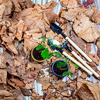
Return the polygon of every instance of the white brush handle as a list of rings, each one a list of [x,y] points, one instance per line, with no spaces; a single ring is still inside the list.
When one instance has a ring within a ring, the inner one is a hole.
[[[92,61],[80,48],[68,37],[66,37],[66,41],[67,39],[73,47],[74,45],[74,48],[76,48],[89,62],[93,62]]]
[[[83,65],[86,66],[98,79],[99,76],[100,75],[96,73],[86,62],[82,59],[73,51],[71,52]]]
[[[92,72],[90,71],[86,68],[80,63],[78,62],[73,58],[65,52],[62,52],[62,54],[69,58],[71,61],[72,59],[72,63],[73,62],[76,64],[89,74],[92,75]]]

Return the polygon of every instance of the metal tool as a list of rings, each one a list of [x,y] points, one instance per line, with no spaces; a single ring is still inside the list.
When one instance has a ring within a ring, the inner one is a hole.
[[[48,39],[48,43],[51,49],[53,50],[57,50],[58,51],[67,57],[73,62],[83,69],[84,70],[89,74],[92,75],[92,72],[90,71],[86,68],[80,63],[77,61],[72,57],[65,52],[60,48],[54,45],[58,45],[61,44],[57,41],[52,39]]]
[[[72,49],[68,47],[68,41],[65,41],[65,43],[63,43],[62,45],[60,45],[60,48],[65,48],[69,50],[69,52],[70,52],[85,66],[98,78],[99,77],[99,74],[96,73],[82,58],[78,56]],[[60,44],[60,43],[59,43]],[[57,44],[56,44],[57,45]]]
[[[89,62],[93,62],[92,61],[80,48],[68,37],[63,33],[61,28],[55,24],[53,23],[49,24],[51,25],[51,29],[58,34],[61,34],[65,39],[69,41],[69,43],[81,53]]]

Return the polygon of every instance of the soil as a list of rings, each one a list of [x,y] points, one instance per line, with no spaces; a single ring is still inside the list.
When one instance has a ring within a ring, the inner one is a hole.
[[[62,68],[66,70],[61,70],[57,67],[57,61],[54,65],[53,69],[56,74],[61,75],[62,75],[64,71],[68,71],[68,67],[67,65],[64,67]],[[66,69],[66,68],[67,68],[67,69]]]
[[[36,47],[33,51],[33,55],[36,60],[43,60],[43,57],[41,57],[41,52],[45,49],[40,50],[36,50]]]

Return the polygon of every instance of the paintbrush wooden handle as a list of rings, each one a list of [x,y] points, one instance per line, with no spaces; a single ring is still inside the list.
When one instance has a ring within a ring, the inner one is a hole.
[[[92,72],[90,71],[86,68],[80,63],[78,62],[72,57],[65,52],[63,50],[62,54],[69,58],[69,59],[80,67],[89,74],[92,75]]]
[[[66,37],[66,40],[68,40],[70,44],[80,52],[89,62],[93,62],[92,61],[80,48],[68,37]]]
[[[83,59],[80,58],[82,57],[79,57],[73,50],[71,53],[84,65],[85,66],[98,78],[99,76],[100,75],[96,73]]]

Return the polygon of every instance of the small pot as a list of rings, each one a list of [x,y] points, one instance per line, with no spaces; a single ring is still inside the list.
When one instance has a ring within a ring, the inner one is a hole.
[[[40,59],[35,58],[34,53],[33,54],[34,50],[40,52],[39,50],[36,50],[36,47],[32,49],[31,52],[31,58],[35,61],[41,63],[45,61],[47,59],[38,60]],[[40,56],[41,56],[41,54],[39,55]],[[38,56],[38,55],[37,55],[37,56]]]
[[[63,60],[58,60],[54,62],[51,67],[53,74],[58,77],[62,77],[62,78],[66,76],[68,73],[64,76],[62,75],[57,74],[54,70],[56,70],[53,68],[57,67],[56,64],[56,63],[60,61],[61,62],[65,62]],[[68,62],[67,64],[65,61],[66,65],[68,68],[65,70],[69,72],[69,67]],[[58,70],[56,71],[60,70],[61,71],[60,69],[55,68]]]

